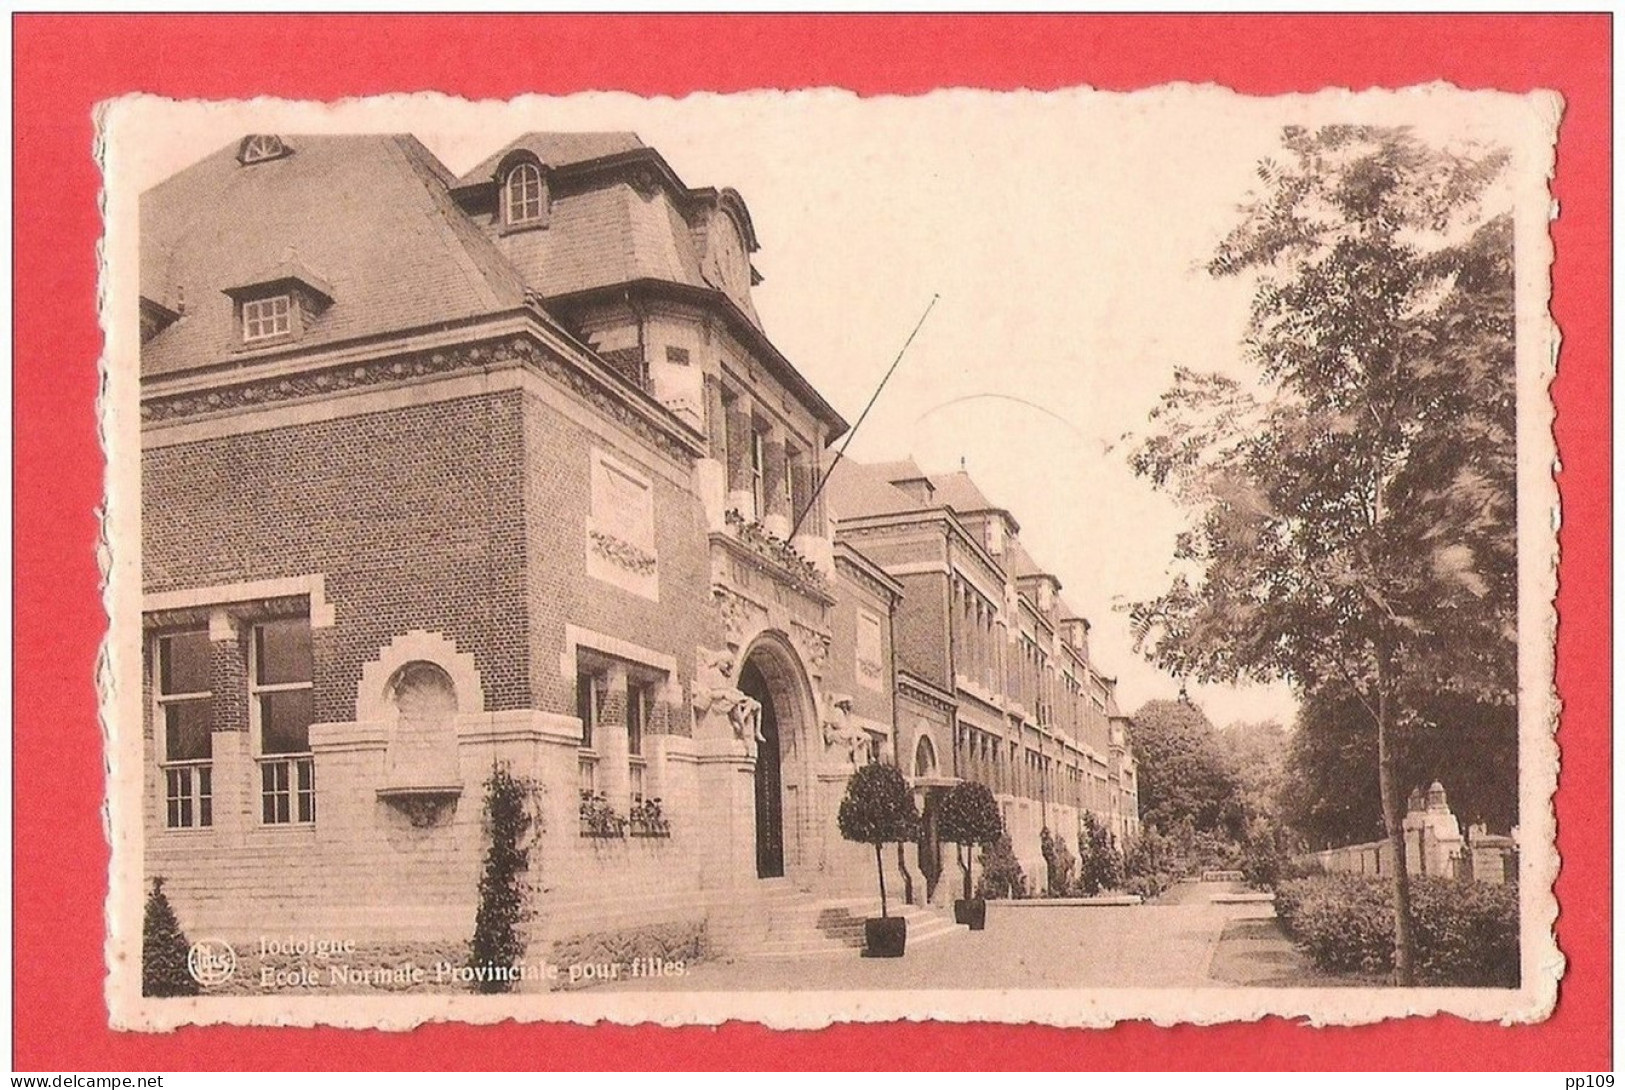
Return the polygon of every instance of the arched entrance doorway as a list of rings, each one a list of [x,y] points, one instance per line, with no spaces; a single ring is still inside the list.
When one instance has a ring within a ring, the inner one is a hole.
[[[927,883],[927,901],[933,900],[942,872],[939,820],[939,812],[944,793],[941,788],[930,783],[938,777],[938,764],[935,746],[929,735],[921,732],[916,741],[913,770],[916,783],[921,784],[921,819],[917,851],[918,863]]]
[[[756,870],[759,878],[780,878],[800,859],[800,823],[799,740],[801,733],[805,687],[792,653],[767,638],[752,647],[739,673],[738,688],[761,704],[760,735],[756,742],[755,793]]]

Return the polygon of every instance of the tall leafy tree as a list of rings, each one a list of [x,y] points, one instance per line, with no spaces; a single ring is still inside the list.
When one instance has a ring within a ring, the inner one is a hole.
[[[1354,693],[1375,737],[1384,827],[1398,861],[1393,877],[1397,982],[1415,983],[1415,957],[1402,829],[1403,801],[1390,742],[1393,729],[1420,716],[1424,695],[1447,689],[1508,703],[1515,695],[1515,428],[1511,220],[1486,216],[1486,193],[1505,165],[1503,152],[1459,154],[1431,147],[1406,129],[1339,125],[1283,130],[1283,155],[1259,164],[1259,185],[1208,266],[1216,277],[1250,277],[1254,286],[1243,376],[1182,369],[1152,415],[1151,430],[1133,454],[1134,469],[1185,504],[1193,519],[1175,548],[1179,570],[1165,594],[1133,607],[1134,626],[1152,658],[1167,669],[1202,680],[1289,679],[1305,692],[1333,680]]]
[[[1216,743],[1237,783],[1243,812],[1249,823],[1259,819],[1273,822],[1279,818],[1281,794],[1290,735],[1275,719],[1255,722],[1236,722],[1216,732]]]
[[[1323,685],[1305,699],[1289,743],[1280,797],[1283,820],[1303,842],[1317,849],[1373,840],[1384,836],[1374,735],[1368,715],[1358,698],[1341,685]],[[1483,823],[1492,832],[1505,833],[1517,824],[1517,708],[1506,703],[1482,702],[1457,693],[1443,692],[1424,698],[1417,715],[1391,733],[1400,794],[1438,782],[1445,786],[1452,811],[1464,825]]]
[[[1193,830],[1234,837],[1241,833],[1240,800],[1237,783],[1219,746],[1215,728],[1200,709],[1185,700],[1156,700],[1145,703],[1133,716],[1133,741],[1138,768],[1141,820],[1167,833],[1188,817]]]

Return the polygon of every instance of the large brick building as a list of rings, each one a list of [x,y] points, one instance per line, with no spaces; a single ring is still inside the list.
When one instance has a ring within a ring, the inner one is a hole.
[[[899,734],[917,776],[929,769],[947,776],[986,783],[999,801],[1018,857],[1030,878],[1042,883],[1041,830],[1046,827],[1072,843],[1082,815],[1088,811],[1123,844],[1139,832],[1137,775],[1127,720],[1117,709],[1114,681],[1090,657],[1089,622],[1066,603],[1059,578],[1039,567],[1019,540],[1020,526],[1010,512],[993,504],[964,471],[929,476],[912,461],[866,465],[844,460],[834,466],[826,494],[838,542],[860,549],[897,582],[904,592],[894,619],[900,709],[907,709],[909,693],[928,685],[952,706],[947,719],[901,712]]]
[[[738,193],[686,186],[658,153],[629,134],[529,134],[458,179],[412,136],[247,136],[156,186],[141,198],[141,419],[146,718],[145,874],[162,877],[185,926],[216,934],[352,925],[409,939],[468,935],[479,883],[482,787],[497,762],[542,785],[542,830],[532,855],[546,939],[660,922],[715,922],[787,891],[831,898],[869,892],[874,856],[838,837],[835,806],[856,761],[896,757],[922,797],[972,769],[975,678],[922,654],[901,673],[893,657],[893,628],[918,641],[912,571],[856,533],[834,537],[816,481],[825,450],[848,426],[769,340],[752,305],[754,226]],[[1036,590],[1049,577],[1011,569],[1008,615],[1050,644],[1070,631]],[[941,856],[929,840],[890,865],[919,901],[935,891]],[[974,511],[958,513],[955,533],[982,533]]]

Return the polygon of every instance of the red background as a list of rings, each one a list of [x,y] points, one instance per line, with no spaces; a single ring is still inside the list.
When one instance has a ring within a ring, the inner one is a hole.
[[[1610,465],[1611,26],[1609,16],[1194,16],[860,17],[18,16],[14,18],[15,413],[14,1066],[21,1070],[529,1067],[889,1068],[893,1067],[1482,1068],[1594,1071],[1611,1068]],[[1215,81],[1251,94],[1405,85],[1441,79],[1472,88],[1559,89],[1567,100],[1558,153],[1554,313],[1563,333],[1556,430],[1564,471],[1558,681],[1563,701],[1558,938],[1570,961],[1555,1016],[1541,1025],[1509,1028],[1438,1018],[1352,1029],[1310,1029],[1278,1020],[1211,1028],[1126,1025],[1097,1033],[1007,1026],[860,1025],[787,1035],[737,1023],[714,1029],[424,1026],[411,1033],[205,1028],[160,1035],[109,1032],[103,995],[102,944],[107,850],[98,809],[105,781],[92,671],[104,625],[94,550],[103,468],[93,417],[101,339],[95,318],[98,171],[91,157],[93,104],[131,90],[174,96],[327,98],[432,88],[476,98],[607,88],[654,94],[838,85],[863,93],[922,93],[941,86],[1048,89],[1077,84],[1124,90],[1171,80]]]

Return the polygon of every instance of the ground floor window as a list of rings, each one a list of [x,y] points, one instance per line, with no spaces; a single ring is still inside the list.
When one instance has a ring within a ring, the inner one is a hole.
[[[212,768],[207,764],[172,767],[165,768],[166,792],[166,825],[171,828],[208,827],[212,825]]]
[[[314,765],[308,730],[314,718],[313,657],[309,619],[302,616],[273,619],[253,626],[249,686],[250,703],[260,774],[262,823],[266,825],[315,822]]]
[[[262,821],[266,824],[312,823],[315,819],[314,768],[313,759],[308,757],[261,761],[262,797]]]
[[[645,797],[646,761],[644,754],[644,739],[653,706],[654,693],[652,684],[628,681],[627,722],[630,796],[633,805],[643,802]]]
[[[199,828],[212,826],[212,643],[205,629],[161,634],[155,641],[155,684],[161,767],[165,781],[166,825],[170,828]]]

